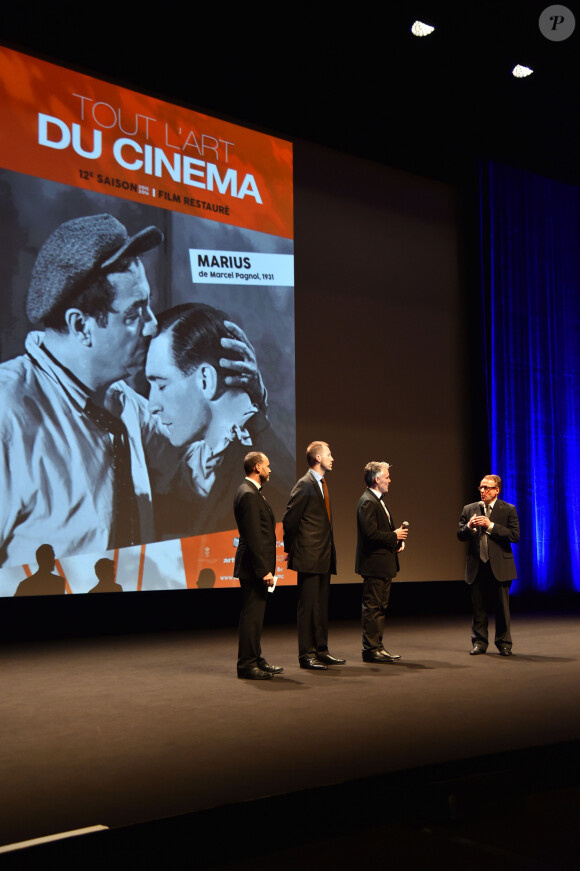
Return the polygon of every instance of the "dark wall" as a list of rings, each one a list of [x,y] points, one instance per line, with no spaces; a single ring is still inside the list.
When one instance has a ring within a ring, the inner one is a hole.
[[[396,522],[409,521],[411,532],[399,578],[408,581],[454,580],[463,577],[463,551],[454,538],[461,506],[470,500],[476,483],[468,473],[470,409],[466,376],[468,369],[463,281],[460,271],[459,194],[452,187],[304,143],[297,143],[295,153],[296,360],[298,473],[305,471],[304,450],[309,440],[328,440],[336,462],[328,479],[333,505],[340,582],[354,581],[355,506],[364,487],[362,471],[369,460],[385,460],[393,465],[388,502]]]

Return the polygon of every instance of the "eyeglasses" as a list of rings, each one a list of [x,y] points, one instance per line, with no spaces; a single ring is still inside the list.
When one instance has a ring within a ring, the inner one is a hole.
[[[480,491],[489,491],[487,490],[497,489],[497,486],[491,486],[481,485],[476,488]]]

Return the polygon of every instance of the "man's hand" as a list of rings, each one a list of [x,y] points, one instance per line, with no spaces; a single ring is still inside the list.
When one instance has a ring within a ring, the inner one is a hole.
[[[274,578],[272,572],[269,572],[263,579],[263,583],[267,586],[271,586],[273,582]]]
[[[267,393],[257,363],[255,351],[243,330],[232,321],[224,321],[224,325],[233,337],[229,338],[225,337],[221,339],[221,345],[224,350],[232,352],[237,359],[232,359],[225,357],[220,358],[219,365],[225,372],[225,382],[228,387],[241,388],[248,394],[252,402],[257,405],[260,410],[267,412]]]
[[[489,517],[482,515],[475,515],[469,520],[468,525],[470,527],[482,527],[486,529],[490,527],[491,523]]]
[[[408,529],[404,527],[401,526],[395,530],[396,536],[399,541],[403,541],[407,539],[408,535]]]

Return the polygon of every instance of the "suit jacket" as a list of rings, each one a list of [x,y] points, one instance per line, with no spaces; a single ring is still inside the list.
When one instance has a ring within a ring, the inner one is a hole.
[[[397,552],[400,544],[394,531],[394,523],[391,515],[390,521],[380,500],[372,490],[368,489],[360,497],[357,508],[357,544],[355,568],[355,572],[361,575],[380,578],[395,577],[399,569],[399,563]]]
[[[333,537],[332,525],[329,520],[320,485],[310,470],[294,486],[283,518],[284,538],[284,547],[289,556],[288,567],[294,571],[316,574],[336,574],[336,555]]]
[[[515,505],[497,499],[490,516],[494,526],[491,532],[487,534],[489,559],[492,572],[496,580],[503,582],[515,579],[517,575],[511,544],[519,542],[520,534],[519,521]],[[468,528],[467,523],[474,514],[482,514],[479,502],[474,502],[464,506],[459,523],[457,534],[458,538],[469,543],[466,565],[465,579],[468,584],[473,583],[478,573],[480,562],[479,546],[480,534],[477,530]]]
[[[239,542],[235,557],[234,576],[242,579],[263,578],[270,572],[275,573],[276,563],[276,540],[274,515],[265,497],[250,481],[244,480],[238,489],[234,501],[234,513],[239,532]]]

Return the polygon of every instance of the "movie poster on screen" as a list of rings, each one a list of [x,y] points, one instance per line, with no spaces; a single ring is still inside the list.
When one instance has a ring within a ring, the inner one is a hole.
[[[3,122],[0,132],[0,277],[0,426],[2,434],[0,533],[0,595],[8,596],[40,584],[35,553],[40,545],[51,544],[56,558],[54,590],[70,593],[90,592],[97,583],[93,565],[101,557],[114,559],[118,582],[125,591],[231,586],[237,537],[232,508],[234,494],[243,477],[242,458],[252,448],[266,452],[273,470],[265,491],[279,522],[295,476],[295,428],[292,147],[288,142],[170,104],[0,47],[0,100]],[[76,314],[74,274],[90,246],[96,216],[111,216],[125,228],[130,239],[152,226],[162,241],[139,254],[139,288],[150,290],[150,312],[141,302],[136,315],[144,325],[133,347],[130,321],[113,306],[105,319]],[[154,335],[153,320],[186,303],[188,337],[207,331],[208,363],[196,383],[183,372],[162,340],[149,346],[143,334]],[[62,324],[31,322],[29,299],[33,269],[42,245],[55,257],[33,280],[37,309],[55,288],[67,287]],[[128,491],[136,525],[132,546],[120,546],[115,534],[119,506]],[[122,422],[122,437],[130,454],[130,484],[119,497],[118,426],[109,415]],[[72,225],[81,233],[70,268],[52,234],[70,237]],[[227,356],[245,372],[245,381],[229,387],[232,366],[219,361]],[[150,380],[154,346],[167,380]],[[286,575],[278,523],[278,582],[292,582]],[[203,317],[225,330],[228,348],[204,325]],[[108,413],[94,415],[95,405]]]

